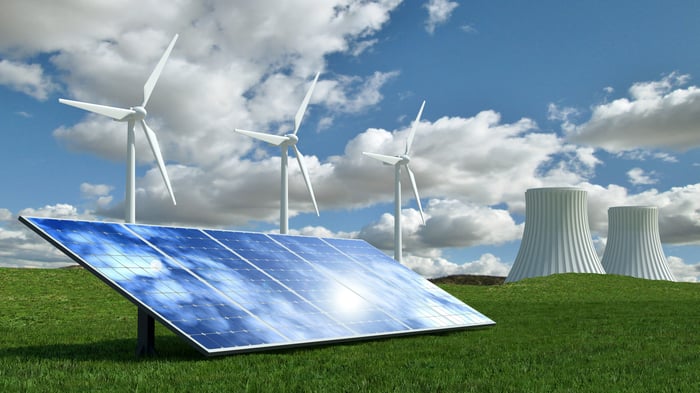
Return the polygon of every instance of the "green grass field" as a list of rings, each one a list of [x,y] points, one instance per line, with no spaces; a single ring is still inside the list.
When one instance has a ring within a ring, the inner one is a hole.
[[[0,269],[0,392],[110,391],[171,392],[472,392],[700,392],[700,284],[658,282],[614,276],[578,274],[557,275],[498,286],[442,285],[446,290],[496,321],[498,325],[485,329],[377,340],[281,351],[206,358],[158,324],[156,331],[157,358],[135,359],[136,307],[83,269],[32,270]]]

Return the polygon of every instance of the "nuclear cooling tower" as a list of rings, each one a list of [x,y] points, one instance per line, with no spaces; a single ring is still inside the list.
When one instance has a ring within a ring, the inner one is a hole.
[[[505,282],[514,282],[528,277],[545,276],[558,273],[605,273],[593,246],[588,222],[587,203],[587,193],[581,189],[569,187],[559,187],[555,188],[540,188],[526,190],[526,215],[524,232],[519,251]]]
[[[669,267],[662,248],[659,234],[658,219],[658,209],[654,206],[620,206],[608,208],[608,240],[602,260],[603,266],[607,274],[618,274],[647,279],[675,281]]]

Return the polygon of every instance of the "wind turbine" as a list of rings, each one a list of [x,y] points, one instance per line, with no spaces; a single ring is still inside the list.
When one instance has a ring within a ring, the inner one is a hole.
[[[143,87],[144,95],[143,101],[140,105],[131,107],[127,109],[64,99],[60,98],[58,102],[112,118],[116,121],[127,122],[127,170],[125,222],[130,223],[135,223],[135,136],[134,127],[136,122],[140,123],[144,131],[161,173],[167,189],[174,205],[176,204],[174,195],[162,156],[156,135],[148,126],[145,121],[147,113],[145,108],[150,98],[157,81],[178,38],[177,33],[172,40]]]
[[[395,208],[394,219],[395,223],[394,228],[395,232],[394,237],[394,259],[400,263],[402,260],[402,238],[401,215],[401,166],[405,166],[419,209],[423,225],[425,222],[423,212],[414,175],[409,166],[410,159],[409,155],[417,126],[419,123],[425,104],[424,100],[410,131],[406,144],[405,151],[403,155],[392,156],[374,153],[362,152],[365,155],[395,167]]]
[[[135,223],[135,135],[134,129],[136,121],[140,123],[145,133],[152,151],[155,157],[166,187],[174,205],[176,204],[174,195],[162,156],[156,135],[148,126],[145,121],[147,113],[145,108],[162,71],[178,37],[176,33],[169,45],[144,85],[143,90],[145,96],[140,106],[134,106],[127,109],[63,99],[58,102],[109,117],[116,121],[127,122],[127,146],[126,195],[125,222],[130,223]],[[137,355],[151,355],[155,353],[155,319],[142,308],[138,306],[137,323]]]
[[[294,151],[298,164],[318,217],[319,212],[307,169],[304,163],[303,156],[296,145],[299,139],[297,134],[313,91],[321,72],[317,72],[314,79],[295,116],[293,132],[282,136],[258,132],[239,129],[233,131],[256,139],[261,140],[281,148],[281,167],[280,216],[280,234],[288,234],[288,147],[292,147]]]

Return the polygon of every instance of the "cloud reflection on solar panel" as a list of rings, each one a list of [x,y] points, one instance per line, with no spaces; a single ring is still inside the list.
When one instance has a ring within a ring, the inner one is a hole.
[[[122,294],[207,355],[388,335],[492,325],[491,320],[361,240],[335,239],[214,230],[21,217],[24,222]]]

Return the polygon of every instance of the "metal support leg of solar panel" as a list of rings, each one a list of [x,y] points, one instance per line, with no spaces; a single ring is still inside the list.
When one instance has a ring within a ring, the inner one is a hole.
[[[136,355],[137,357],[148,356],[152,356],[156,355],[155,346],[155,320],[146,312],[140,307],[138,307],[137,324],[137,344]]]
[[[493,325],[493,321],[449,294],[362,240],[309,237],[217,230],[39,218],[21,216],[19,220],[138,307],[137,356],[153,355],[155,351],[154,318],[204,355],[219,355],[432,332],[456,330]]]

